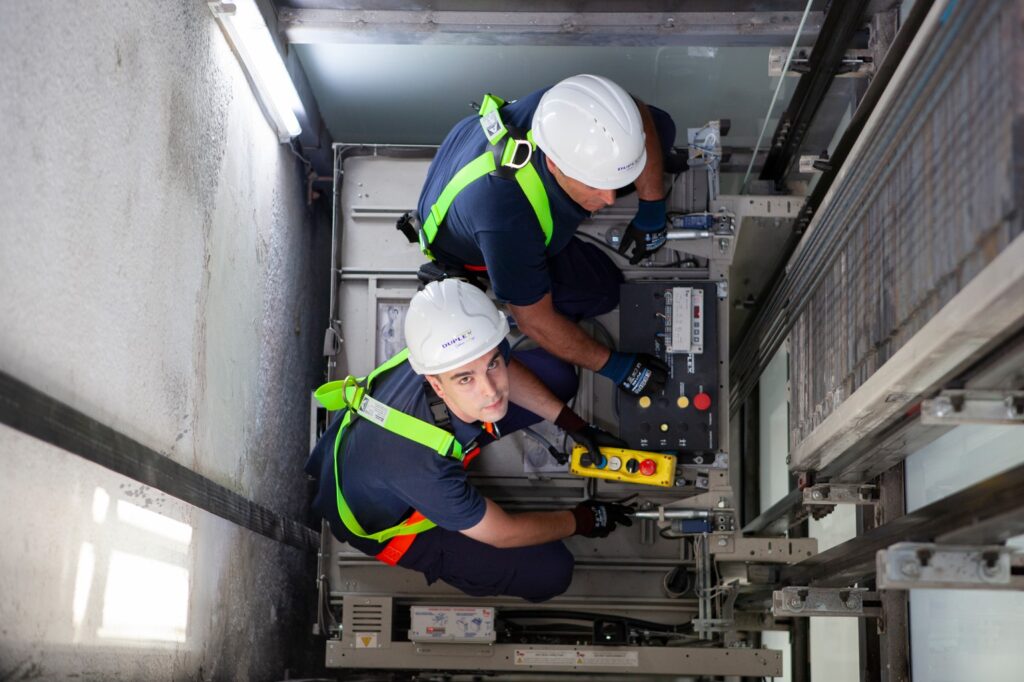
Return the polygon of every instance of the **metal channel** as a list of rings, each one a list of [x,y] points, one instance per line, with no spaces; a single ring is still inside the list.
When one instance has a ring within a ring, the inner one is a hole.
[[[587,2],[538,3],[531,7],[520,4],[515,11],[450,10],[446,8],[418,9],[367,8],[365,3],[346,8],[278,8],[278,25],[292,44],[364,43],[478,45],[525,45],[662,46],[670,45],[723,46],[788,45],[801,18],[802,11],[730,11],[720,3],[710,3],[709,7],[722,11],[678,11],[679,3],[633,3],[635,11],[591,11]],[[824,12],[809,12],[802,44],[810,44],[823,25]]]

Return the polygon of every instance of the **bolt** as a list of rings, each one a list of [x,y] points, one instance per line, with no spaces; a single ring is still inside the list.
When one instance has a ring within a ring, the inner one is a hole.
[[[1024,416],[1024,400],[1011,396],[1007,396],[1004,400],[1004,405],[1006,409],[1007,418],[1013,420],[1017,420]]]
[[[981,566],[982,572],[984,576],[989,577],[995,577],[999,572],[999,568],[998,564],[990,564],[986,563]]]
[[[719,538],[717,542],[717,546],[723,547],[727,546],[728,542],[726,538]]]
[[[718,244],[720,252],[724,254],[728,251],[729,247],[729,240],[725,238],[718,239]]]
[[[788,603],[790,608],[794,609],[798,609],[802,607],[802,601],[796,595],[790,598]]]
[[[812,499],[816,500],[820,500],[824,498],[820,490],[813,490],[811,494]]]
[[[717,507],[720,508],[725,508],[726,506],[726,502],[725,498],[721,498],[718,500]]]
[[[937,418],[944,418],[950,415],[954,412],[954,407],[949,397],[944,396],[940,396],[931,401],[931,411],[933,416]]]

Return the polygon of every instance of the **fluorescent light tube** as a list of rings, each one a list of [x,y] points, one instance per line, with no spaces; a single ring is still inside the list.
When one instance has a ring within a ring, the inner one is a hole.
[[[299,96],[265,22],[254,0],[236,0],[232,3],[212,1],[208,3],[213,13],[239,58],[265,114],[275,129],[281,142],[286,142],[300,133],[301,129],[296,113],[304,111]]]

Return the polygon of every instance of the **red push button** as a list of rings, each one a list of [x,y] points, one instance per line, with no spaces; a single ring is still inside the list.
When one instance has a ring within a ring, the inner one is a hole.
[[[657,466],[655,461],[651,459],[646,459],[640,463],[640,473],[645,476],[651,476],[655,473]]]
[[[711,397],[706,393],[702,392],[693,397],[693,405],[697,410],[704,411],[708,409],[711,405]]]

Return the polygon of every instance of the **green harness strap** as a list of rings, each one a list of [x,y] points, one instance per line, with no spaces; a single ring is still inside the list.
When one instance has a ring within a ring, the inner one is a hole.
[[[396,536],[416,534],[431,529],[437,525],[426,519],[413,523],[402,523],[372,534],[366,532],[358,522],[342,494],[338,457],[344,432],[353,420],[354,413],[390,432],[429,448],[441,456],[462,461],[464,455],[462,447],[453,434],[425,421],[391,408],[372,398],[368,393],[375,378],[406,361],[408,356],[408,349],[404,349],[375,369],[365,378],[347,377],[343,380],[329,382],[318,388],[314,396],[329,411],[345,410],[334,444],[334,469],[337,505],[340,518],[348,530],[359,537],[383,543]]]
[[[532,153],[536,146],[531,131],[526,132],[525,139],[518,139],[510,134],[500,117],[500,108],[505,102],[499,98],[487,93],[479,110],[481,125],[490,145],[489,149],[460,169],[447,184],[425,218],[419,234],[420,248],[426,257],[433,259],[430,247],[447,213],[458,194],[473,182],[498,170],[495,149],[501,140],[507,137],[500,159],[500,167],[515,170],[514,178],[533,208],[545,238],[545,248],[549,245],[553,231],[553,220],[547,194],[540,176],[531,162]],[[529,146],[529,153],[525,161],[520,164],[515,163],[516,155],[521,146]]]

